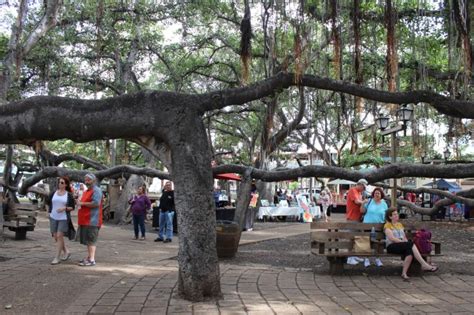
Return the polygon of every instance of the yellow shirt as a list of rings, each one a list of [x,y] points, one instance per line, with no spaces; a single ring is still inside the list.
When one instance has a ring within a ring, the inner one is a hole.
[[[394,224],[390,222],[386,222],[384,226],[384,230],[387,229],[388,229],[392,230],[393,236],[398,239],[403,240],[405,239],[404,226],[399,222],[398,222],[395,224]],[[386,237],[386,246],[389,246],[392,242]]]

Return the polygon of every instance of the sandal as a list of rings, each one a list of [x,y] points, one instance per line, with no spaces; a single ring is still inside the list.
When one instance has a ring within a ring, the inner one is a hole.
[[[432,266],[432,268],[424,270],[425,271],[430,272],[434,272],[438,271],[439,267],[437,266]]]

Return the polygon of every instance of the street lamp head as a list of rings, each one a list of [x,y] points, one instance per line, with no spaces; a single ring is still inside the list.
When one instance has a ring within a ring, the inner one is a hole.
[[[407,104],[404,104],[397,112],[398,119],[404,122],[405,123],[411,119],[413,113],[413,109],[407,107]]]
[[[377,126],[380,130],[385,130],[388,126],[389,122],[389,119],[390,118],[381,116],[376,119],[375,122]]]
[[[447,160],[449,159],[451,153],[447,147],[446,149],[443,153],[444,159]]]

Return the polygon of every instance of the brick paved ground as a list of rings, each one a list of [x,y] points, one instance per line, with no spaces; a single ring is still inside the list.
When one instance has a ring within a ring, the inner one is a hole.
[[[131,241],[132,234],[123,228],[106,226],[102,229],[95,267],[78,267],[77,262],[85,254],[85,248],[76,243],[70,243],[74,260],[55,266],[50,265],[53,251],[53,245],[48,232],[47,221],[42,217],[36,230],[28,235],[28,241],[13,241],[11,232],[6,232],[7,238],[0,246],[0,314],[44,314],[55,313],[78,314],[271,314],[420,314],[438,313],[469,314],[474,313],[472,294],[474,290],[474,276],[437,273],[414,278],[409,283],[396,276],[383,276],[366,273],[333,277],[309,270],[257,265],[233,265],[231,259],[221,262],[221,281],[223,300],[195,303],[177,298],[177,242],[166,244],[153,242],[154,235],[149,235],[146,241]],[[298,234],[309,230],[309,225],[287,224],[280,228],[244,233],[244,241],[260,240]]]

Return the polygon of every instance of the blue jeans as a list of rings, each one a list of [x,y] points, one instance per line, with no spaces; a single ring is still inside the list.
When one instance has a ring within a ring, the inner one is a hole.
[[[139,232],[139,226],[143,238],[144,236],[145,238],[145,223],[144,225],[145,218],[145,214],[133,214],[132,216],[134,228],[134,233],[136,238],[138,238]]]
[[[171,241],[173,234],[173,223],[174,211],[167,211],[165,212],[161,211],[160,213],[159,228],[159,232],[158,236],[163,239],[170,239]]]

